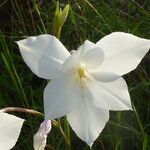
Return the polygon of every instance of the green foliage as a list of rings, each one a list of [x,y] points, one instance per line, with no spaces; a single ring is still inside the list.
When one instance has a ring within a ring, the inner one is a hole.
[[[40,79],[34,75],[25,64],[14,41],[33,35],[38,35],[44,33],[55,34],[51,30],[59,24],[58,29],[63,26],[60,39],[69,50],[76,49],[86,39],[96,42],[105,35],[115,31],[119,31],[128,32],[144,38],[150,38],[150,15],[149,11],[150,5],[150,0],[140,1],[126,0],[89,0],[59,1],[59,6],[56,0],[29,0],[22,1],[18,0],[3,0],[0,4],[0,23],[1,27],[0,42],[0,106],[1,108],[9,106],[28,107],[43,112],[43,90],[46,85],[46,81]],[[130,73],[124,76],[128,83],[134,111],[111,112],[110,120],[101,134],[94,144],[92,148],[94,150],[146,150],[150,149],[150,69],[150,53],[148,53],[138,68]],[[39,126],[42,119],[31,115],[16,113],[16,114],[23,118],[27,119],[18,142],[13,150],[21,149],[22,150],[32,150],[32,138]],[[48,140],[48,149],[63,150],[70,149],[60,131],[57,127],[54,126]],[[76,136],[74,132],[70,129],[70,139],[65,117],[61,121],[62,127],[71,144],[71,150],[87,150],[91,149],[87,145]],[[65,8],[61,11],[62,10],[58,7]],[[58,10],[55,11],[56,5]],[[68,16],[66,21],[67,14]]]
[[[65,5],[67,6],[62,10],[63,9],[59,8],[59,3],[57,2],[55,14],[52,24],[52,32],[58,39],[60,37],[61,29],[65,22],[67,18],[69,10],[69,5]]]

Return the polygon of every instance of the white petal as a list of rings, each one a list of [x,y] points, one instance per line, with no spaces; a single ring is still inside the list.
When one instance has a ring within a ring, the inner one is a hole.
[[[56,37],[46,34],[43,35],[31,37],[28,38],[17,42],[17,43],[19,46],[20,51],[25,62],[32,71],[34,73],[41,78],[50,79],[54,78],[60,74],[60,69],[61,65],[70,55],[70,54],[62,44]]]
[[[100,47],[96,46],[97,45],[93,43],[87,40],[86,40],[83,45],[80,46],[77,51],[74,51],[72,55],[66,60],[62,66],[62,71],[65,72],[69,71],[70,70],[75,70],[76,67],[82,64],[88,69],[92,69],[100,66],[104,59],[104,57],[105,57],[103,52]]]
[[[62,64],[61,69],[62,72],[74,71],[77,66],[78,66],[80,62],[81,54],[80,52],[74,51],[70,57]]]
[[[111,82],[119,78],[120,78],[120,76],[114,73],[103,71],[99,71],[97,68],[95,71],[95,69],[91,71],[89,71],[89,73],[94,79],[99,81],[102,82]]]
[[[45,111],[46,119],[53,119],[61,117],[69,113],[70,112],[80,103],[82,96],[80,87],[77,82],[73,77],[74,76],[69,74],[69,75],[66,74],[56,79],[51,80],[48,84],[44,91],[44,107]]]
[[[100,66],[104,59],[104,57],[105,57],[103,52],[100,47],[97,47],[96,44],[93,43],[87,40],[88,41],[85,41],[83,45],[80,46],[78,50],[73,52],[73,54],[66,60],[62,66],[62,68],[61,68],[63,72],[66,72],[70,70],[76,70],[74,69],[81,65],[85,66],[87,70],[91,69],[95,69],[95,68]]]
[[[93,96],[94,104],[101,108],[105,109],[114,110],[132,110],[131,101],[130,103],[130,98],[126,82],[125,81],[122,77],[119,78],[115,80],[110,81],[112,82],[100,82],[93,79],[94,80],[87,80],[87,85],[89,88]]]
[[[76,50],[79,51],[86,51],[95,47],[96,45],[97,44],[90,42],[92,41],[87,40]]]
[[[89,71],[89,69],[94,69],[100,66],[103,61],[105,57],[103,52],[100,47],[95,47],[91,49],[90,49],[87,51],[83,52],[81,60],[84,65],[85,63],[85,65]]]
[[[96,45],[97,44],[90,42],[92,41],[87,40],[78,48],[77,52],[80,53],[80,58],[81,56],[80,60],[82,64],[83,63],[87,68],[88,69],[92,69],[97,67],[100,66],[103,61],[105,56],[104,55],[104,54],[101,48]]]
[[[99,69],[105,71],[113,72],[119,74],[117,75],[122,75],[127,73],[131,71],[136,68],[142,59],[148,51],[150,47],[150,40],[145,40],[147,39],[140,38],[131,34],[120,32],[115,32],[106,36],[99,41],[97,43],[98,46],[100,46],[105,54],[105,59],[103,63],[100,67]]]
[[[0,112],[0,149],[3,150],[8,150],[12,148],[13,148],[17,141],[23,124],[24,120],[24,119],[19,118],[15,116],[5,113]]]
[[[42,122],[38,131],[34,136],[34,140],[33,145],[34,143],[33,147],[34,145],[34,150],[45,150],[46,143],[47,141],[47,137],[49,133],[51,130],[51,120],[46,120]]]
[[[84,92],[84,96],[83,97],[82,102],[74,111],[67,115],[67,118],[72,128],[78,136],[90,146],[92,146],[93,143],[99,135],[105,126],[107,122],[109,119],[109,111],[107,110],[101,109],[93,105],[92,100],[93,99],[89,91],[85,90]]]

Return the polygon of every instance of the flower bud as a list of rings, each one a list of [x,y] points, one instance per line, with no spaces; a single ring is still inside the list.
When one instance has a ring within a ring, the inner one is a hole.
[[[35,135],[34,136],[34,144],[33,142],[34,146],[34,150],[44,150],[45,146],[46,146],[47,138],[48,135],[51,130],[51,120],[46,120],[42,122],[39,129]]]

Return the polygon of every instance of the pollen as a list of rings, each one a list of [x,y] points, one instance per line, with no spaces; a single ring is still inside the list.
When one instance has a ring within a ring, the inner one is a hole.
[[[83,68],[81,67],[80,66],[77,70],[78,75],[80,79],[87,77],[85,76],[85,72]]]
[[[86,77],[86,68],[84,64],[79,64],[77,67],[77,71],[76,69],[77,73],[76,71],[77,75],[77,80],[79,83],[82,89],[84,86],[84,80]]]

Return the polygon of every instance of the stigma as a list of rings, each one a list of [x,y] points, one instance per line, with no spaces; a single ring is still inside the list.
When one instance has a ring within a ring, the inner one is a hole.
[[[77,74],[79,78],[79,79],[86,78],[85,71],[85,65],[84,64],[80,64],[77,68]]]
[[[79,64],[77,67],[76,74],[77,72],[77,80],[81,88],[82,89],[83,89],[85,82],[85,80],[84,80],[86,77],[86,68],[84,64]]]
[[[85,77],[84,69],[82,68],[78,68],[77,72],[79,77],[80,78],[81,78]]]

